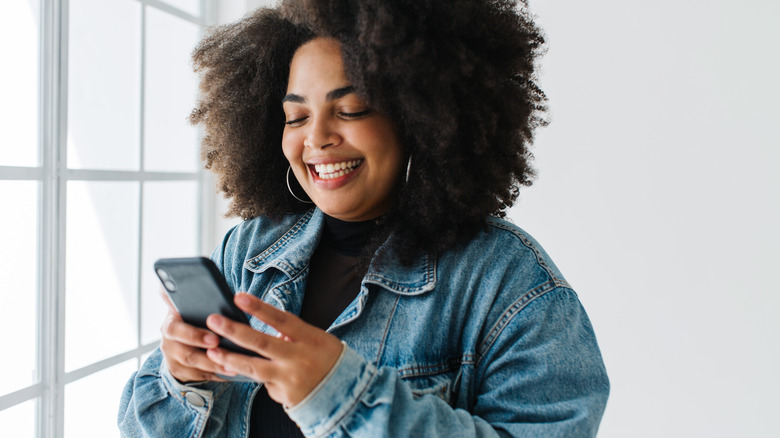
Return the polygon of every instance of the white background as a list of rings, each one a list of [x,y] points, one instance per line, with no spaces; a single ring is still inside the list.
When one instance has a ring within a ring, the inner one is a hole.
[[[780,163],[780,2],[764,0],[718,1],[676,0],[636,1],[616,0],[578,1],[532,2],[531,6],[548,37],[549,51],[542,62],[541,86],[549,94],[552,124],[539,132],[534,150],[539,176],[536,185],[523,192],[511,216],[542,243],[581,296],[594,324],[612,383],[612,392],[599,437],[779,437],[780,425],[776,420],[780,404],[780,289],[775,282],[780,266],[780,181],[777,170]]]
[[[530,6],[547,35],[549,51],[542,61],[541,85],[550,98],[552,125],[539,131],[534,151],[539,176],[533,187],[524,190],[510,217],[542,243],[579,293],[597,332],[612,384],[612,391],[599,437],[780,437],[780,424],[774,419],[780,410],[780,289],[774,281],[780,265],[780,183],[777,170],[780,163],[780,2],[765,0],[657,0],[652,2],[631,0],[533,1]],[[261,1],[220,2],[220,22],[236,18]]]

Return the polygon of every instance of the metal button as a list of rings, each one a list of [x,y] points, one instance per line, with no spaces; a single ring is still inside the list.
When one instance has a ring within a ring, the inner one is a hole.
[[[200,395],[194,392],[187,392],[184,396],[187,401],[187,402],[196,407],[201,407],[205,406],[205,399]]]

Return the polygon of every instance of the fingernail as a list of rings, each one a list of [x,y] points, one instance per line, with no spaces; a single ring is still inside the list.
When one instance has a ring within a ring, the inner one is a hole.
[[[213,334],[206,334],[203,339],[204,343],[208,345],[211,345],[216,346],[219,342],[219,340],[217,336]]]
[[[220,315],[216,314],[213,314],[208,317],[208,323],[213,326],[217,327],[221,327],[223,324],[223,319]]]
[[[249,305],[250,301],[249,297],[245,294],[240,294],[236,296],[235,301],[238,304],[245,305]]]

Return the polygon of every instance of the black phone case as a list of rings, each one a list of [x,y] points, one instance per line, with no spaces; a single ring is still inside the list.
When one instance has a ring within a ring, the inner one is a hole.
[[[178,258],[160,259],[154,265],[155,272],[160,279],[169,297],[176,307],[184,322],[194,326],[207,329],[206,322],[207,317],[212,314],[219,314],[238,322],[249,325],[249,321],[243,311],[237,308],[233,302],[233,294],[218,268],[210,259],[203,257],[193,257],[191,258]],[[226,339],[220,337],[220,347],[250,356],[260,356],[256,353],[245,349]]]

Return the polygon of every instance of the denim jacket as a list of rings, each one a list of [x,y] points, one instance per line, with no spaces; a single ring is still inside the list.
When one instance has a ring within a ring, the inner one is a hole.
[[[590,322],[576,295],[539,244],[515,225],[490,217],[487,228],[469,242],[436,256],[422,256],[411,265],[401,265],[386,245],[380,248],[362,282],[358,296],[327,329],[347,344],[335,366],[307,398],[286,412],[308,437],[474,437],[481,436],[544,437],[594,437],[607,401],[609,382]],[[247,437],[252,400],[260,385],[250,382],[180,384],[168,372],[158,348],[129,380],[123,392],[118,421],[124,437]],[[234,291],[247,291],[280,308],[298,315],[302,304],[310,260],[324,225],[323,213],[316,208],[304,214],[287,216],[281,223],[262,218],[246,221],[230,231],[212,256]],[[250,324],[257,330],[274,334],[273,329],[253,318]]]

